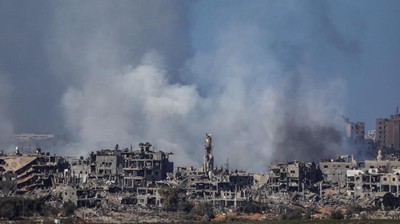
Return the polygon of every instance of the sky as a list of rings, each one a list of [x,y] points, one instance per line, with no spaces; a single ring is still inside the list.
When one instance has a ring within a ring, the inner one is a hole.
[[[248,1],[77,1],[24,0],[18,1],[2,0],[0,7],[0,148],[10,147],[9,137],[16,133],[54,133],[68,140],[66,144],[46,150],[68,155],[84,155],[91,151],[119,144],[123,147],[149,141],[158,149],[174,152],[173,161],[179,165],[200,165],[204,154],[203,144],[205,132],[211,132],[213,136],[215,162],[223,165],[228,158],[232,165],[242,169],[263,170],[268,162],[276,160],[317,160],[322,157],[354,152],[352,147],[342,142],[342,115],[353,121],[364,121],[367,130],[375,128],[375,118],[392,116],[400,104],[398,89],[400,82],[400,58],[399,1],[356,0],[348,1],[288,1],[284,0]]]

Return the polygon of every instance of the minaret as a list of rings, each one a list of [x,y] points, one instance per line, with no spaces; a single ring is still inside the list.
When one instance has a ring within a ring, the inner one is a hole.
[[[206,153],[204,158],[203,171],[208,173],[214,169],[214,161],[212,153],[212,138],[211,134],[207,133],[206,132],[205,142],[204,146]]]
[[[378,151],[377,160],[380,161],[382,160],[382,152],[380,148]]]

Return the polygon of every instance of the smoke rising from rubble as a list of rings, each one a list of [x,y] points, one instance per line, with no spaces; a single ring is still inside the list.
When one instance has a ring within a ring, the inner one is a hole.
[[[217,164],[223,164],[228,157],[233,168],[264,170],[267,163],[274,160],[317,160],[323,157],[346,152],[341,143],[339,115],[343,114],[347,93],[346,81],[339,75],[335,65],[347,66],[357,60],[362,49],[355,33],[346,34],[335,21],[329,7],[321,2],[289,6],[280,1],[241,3],[210,15],[210,28],[214,34],[203,34],[208,38],[211,49],[200,51],[191,46],[192,18],[188,15],[191,5],[177,1],[84,1],[43,1],[36,4],[32,13],[35,23],[41,24],[42,33],[36,29],[34,37],[45,36],[46,44],[34,39],[26,40],[28,45],[40,45],[39,58],[47,60],[31,63],[32,72],[41,73],[39,77],[44,84],[35,81],[31,87],[21,80],[29,71],[18,71],[19,77],[1,74],[0,78],[10,78],[12,82],[0,82],[0,104],[6,101],[20,102],[33,110],[28,115],[20,110],[22,106],[8,103],[9,111],[0,108],[1,133],[15,130],[42,131],[46,129],[68,136],[71,142],[58,153],[69,155],[81,155],[100,148],[110,148],[117,144],[125,148],[148,140],[158,149],[175,152],[172,160],[178,165],[201,165],[204,153],[203,144],[205,131],[213,134],[214,154]],[[12,93],[3,95],[3,90],[9,88],[21,91],[14,97]],[[13,28],[14,35],[27,35],[26,31]],[[35,17],[40,8],[48,9],[44,15]],[[8,68],[14,66],[10,63],[3,65]],[[29,86],[23,90],[18,86]],[[44,66],[43,71],[36,67]]]
[[[258,24],[238,24],[227,29],[218,36],[215,52],[205,54],[196,52],[180,70],[179,81],[176,76],[170,77],[169,68],[180,69],[165,60],[173,49],[166,51],[161,47],[146,50],[134,54],[140,61],[120,69],[124,65],[119,58],[120,52],[124,52],[124,47],[118,40],[103,34],[111,24],[102,20],[102,25],[93,33],[84,34],[82,38],[92,40],[89,49],[82,54],[88,55],[84,66],[89,72],[81,87],[70,86],[63,96],[62,104],[66,114],[68,129],[76,134],[75,138],[84,147],[75,145],[71,148],[86,148],[98,144],[106,146],[116,142],[126,146],[132,142],[150,141],[158,146],[175,151],[174,161],[181,165],[200,164],[204,153],[202,145],[204,132],[208,131],[214,134],[214,154],[221,165],[228,157],[237,168],[263,168],[266,162],[272,159],[305,159],[318,159],[324,155],[332,154],[340,145],[340,135],[331,118],[340,112],[329,97],[337,91],[343,89],[340,81],[322,80],[313,82],[314,76],[298,69],[300,59],[277,59],[276,55],[263,53],[271,48],[276,51],[285,50],[291,55],[292,49],[273,40],[263,49],[258,46],[263,46],[264,34],[259,32]],[[124,33],[125,29],[112,28],[112,31]],[[177,13],[183,20],[187,19],[183,13]],[[338,84],[330,88],[324,85],[334,83]],[[138,35],[139,42],[147,37]],[[171,41],[173,47],[181,44]],[[190,41],[183,36],[181,42]],[[148,33],[160,33],[157,29]],[[238,36],[238,30],[244,31]],[[171,12],[166,17],[176,14]],[[163,33],[172,28],[167,27]],[[104,69],[102,63],[107,63]]]

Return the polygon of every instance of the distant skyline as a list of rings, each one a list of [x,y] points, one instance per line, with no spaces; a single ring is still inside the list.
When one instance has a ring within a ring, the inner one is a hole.
[[[7,137],[17,133],[53,133],[66,136],[70,143],[58,151],[83,154],[96,148],[119,144],[123,147],[143,141],[150,141],[156,145],[176,151],[178,164],[197,162],[203,155],[202,143],[204,132],[211,132],[215,136],[216,162],[223,163],[229,155],[230,161],[244,168],[260,169],[268,160],[314,155],[312,159],[333,154],[348,147],[343,145],[340,138],[340,120],[343,115],[353,121],[366,122],[366,131],[375,128],[375,119],[393,115],[400,104],[399,88],[400,84],[400,1],[355,0],[351,1],[286,0],[248,1],[225,0],[217,1],[101,1],[5,0],[0,2],[0,143],[6,148]],[[244,154],[250,155],[248,159],[242,160]]]

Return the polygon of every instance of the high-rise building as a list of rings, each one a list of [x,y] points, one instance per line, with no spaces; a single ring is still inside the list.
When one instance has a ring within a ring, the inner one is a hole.
[[[346,118],[344,119],[345,125],[345,134],[346,138],[347,138],[354,141],[362,141],[364,140],[365,130],[365,123],[363,122],[350,122],[348,118]]]
[[[383,147],[392,148],[396,150],[400,150],[400,114],[395,114],[397,115],[391,115],[390,118],[378,118],[376,121],[376,140],[379,146]]]

